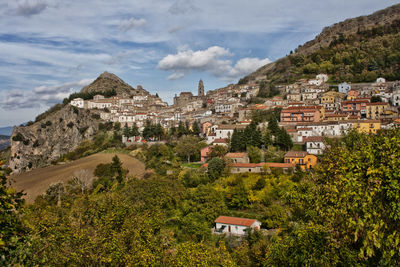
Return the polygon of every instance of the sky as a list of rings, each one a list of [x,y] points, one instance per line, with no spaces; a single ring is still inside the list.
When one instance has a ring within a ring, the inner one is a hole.
[[[284,1],[272,0],[126,0],[0,0],[0,127],[16,125],[32,120],[39,114],[89,83],[105,71],[112,72],[134,87],[141,85],[151,93],[159,96],[170,103],[174,95],[182,91],[197,92],[198,80],[203,79],[206,91],[223,87],[254,71],[265,64],[283,57],[300,45],[314,38],[325,27],[352,17],[369,14],[399,2],[388,0],[323,0],[288,0]]]

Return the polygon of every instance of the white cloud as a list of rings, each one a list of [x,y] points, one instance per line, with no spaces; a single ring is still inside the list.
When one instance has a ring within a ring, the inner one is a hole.
[[[175,80],[180,79],[184,77],[184,73],[174,73],[172,74],[167,77],[167,80]]]
[[[158,64],[158,69],[169,71],[174,71],[173,75],[168,76],[167,80],[173,80],[183,78],[185,73],[192,71],[206,71],[219,78],[230,81],[250,73],[262,66],[271,62],[268,58],[263,59],[253,58],[243,58],[237,61],[235,65],[232,65],[232,61],[224,58],[233,56],[228,49],[218,46],[214,46],[204,50],[194,51],[190,49],[186,49],[179,51],[174,55],[169,55],[163,58]]]
[[[137,19],[133,17],[132,18],[124,20],[120,22],[119,29],[124,32],[126,32],[132,29],[137,28],[144,26],[147,22],[144,18]]]
[[[56,85],[48,86],[40,86],[31,91],[20,90],[18,89],[13,89],[8,91],[4,94],[0,103],[0,107],[4,110],[11,110],[31,108],[48,107],[57,103],[60,103],[63,99],[67,97],[72,93],[79,91],[83,87],[91,83],[95,79],[85,79],[75,82],[70,82]]]

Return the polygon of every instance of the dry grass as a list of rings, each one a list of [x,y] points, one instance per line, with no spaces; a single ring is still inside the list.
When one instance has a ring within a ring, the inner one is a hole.
[[[23,190],[26,194],[25,198],[28,203],[32,203],[36,197],[42,194],[46,191],[50,184],[60,181],[66,182],[72,178],[77,171],[81,170],[85,170],[91,174],[99,163],[111,163],[112,157],[116,154],[110,153],[98,153],[69,163],[61,165],[50,166],[48,167],[36,169],[22,174],[14,175],[9,178],[13,187],[18,191]],[[123,163],[123,167],[129,171],[128,175],[130,176],[134,175],[140,179],[145,173],[145,165],[138,160],[128,155],[117,153],[118,156]]]

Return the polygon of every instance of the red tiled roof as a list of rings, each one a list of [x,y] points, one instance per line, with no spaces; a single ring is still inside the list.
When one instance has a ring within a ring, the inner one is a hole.
[[[230,158],[238,158],[247,157],[247,153],[243,153],[245,152],[241,153],[240,152],[238,153],[228,153],[224,156]]]
[[[231,165],[232,167],[241,168],[249,168],[262,167],[265,165],[272,168],[287,168],[294,167],[294,165],[290,163],[272,163],[266,162],[268,163],[235,163]]]
[[[284,155],[285,159],[286,157],[295,158],[304,158],[308,153],[304,151],[290,151],[288,152]]]
[[[226,144],[226,139],[216,139],[212,142],[215,143],[221,143]]]
[[[256,221],[255,219],[251,219],[235,217],[221,216],[219,216],[215,221],[215,223],[221,223],[225,224],[238,225],[251,227]]]
[[[376,102],[372,103],[367,103],[367,106],[371,106],[384,105],[389,105],[389,103],[383,102]]]

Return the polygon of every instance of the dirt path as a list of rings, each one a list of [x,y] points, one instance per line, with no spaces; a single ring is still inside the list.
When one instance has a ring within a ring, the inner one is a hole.
[[[71,179],[78,170],[87,170],[88,173],[92,174],[97,165],[101,163],[111,163],[112,157],[116,154],[112,153],[99,153],[65,164],[46,167],[33,170],[29,172],[16,175],[10,177],[12,185],[18,191],[22,190],[28,195],[24,196],[28,203],[32,203],[36,197],[42,194],[46,191],[50,184],[60,181],[66,182]],[[117,154],[123,164],[124,168],[129,170],[128,175],[136,175],[136,177],[141,178],[145,171],[145,165],[137,159],[125,154]]]

